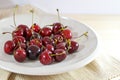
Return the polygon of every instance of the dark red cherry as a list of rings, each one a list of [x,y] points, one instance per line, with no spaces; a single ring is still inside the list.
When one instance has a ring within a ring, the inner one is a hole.
[[[18,25],[17,29],[22,29],[20,30],[26,31],[26,29],[29,29],[27,25],[19,24],[21,25]]]
[[[74,41],[70,41],[72,42],[66,44],[67,50],[68,48],[68,53],[71,53],[69,54],[73,53],[78,50],[79,46],[80,45],[76,42]]]
[[[26,57],[26,51],[24,49],[20,48],[18,48],[14,53],[14,57],[16,61],[21,62],[25,61]]]
[[[68,29],[66,29],[62,31],[61,34],[65,39],[71,39],[72,38],[72,34],[70,30]]]
[[[22,25],[22,24],[18,26],[17,29],[23,30],[24,34],[22,35],[27,39],[25,40],[29,40],[32,35],[32,31],[29,29],[27,25]]]
[[[66,50],[67,48],[66,47],[66,43],[62,42],[63,43],[58,43],[55,48],[58,49],[62,49]]]
[[[17,29],[13,31],[12,34],[13,37],[18,36],[23,36],[24,34],[23,30],[19,29]]]
[[[41,50],[38,46],[34,45],[30,45],[29,47],[28,45],[27,51],[27,55],[30,60],[34,60],[37,59],[40,54]]]
[[[60,33],[62,28],[62,24],[60,23],[54,23],[53,26],[52,30],[53,34],[59,34]]]
[[[54,40],[51,38],[47,36],[46,36],[42,38],[42,42],[45,47],[48,43],[49,44],[54,45]]]
[[[52,32],[51,28],[47,27],[43,27],[40,32],[40,35],[43,37],[47,36],[51,36]]]
[[[15,49],[18,49],[20,46],[22,49],[26,49],[27,47],[28,46],[24,43],[18,43],[15,47]]]
[[[54,52],[55,56],[54,56],[56,61],[60,62],[61,61],[62,61],[66,58],[67,54],[66,56],[66,51],[62,49],[56,49]]]
[[[54,59],[51,55],[53,53],[51,51],[47,50],[46,50],[42,52],[39,57],[39,61],[43,64],[45,65],[49,65],[49,64],[53,63]]]
[[[55,37],[53,38],[55,42],[55,44],[56,44],[60,43],[64,41],[63,37],[60,35],[58,34],[53,36]]]
[[[50,44],[48,44],[44,47],[46,47],[46,49],[52,52],[54,51],[54,46]]]
[[[19,43],[26,43],[26,41],[24,37],[22,36],[16,36],[13,38],[13,42],[17,45]]]
[[[41,29],[40,26],[35,23],[31,26],[30,30],[31,29],[35,32],[39,33]]]
[[[36,45],[41,48],[42,46],[42,41],[40,39],[36,38],[31,40],[30,39],[29,45]]]
[[[30,39],[31,40],[36,38],[41,39],[41,35],[40,37],[39,33],[33,32],[33,33]]]
[[[7,54],[12,54],[15,47],[15,43],[13,41],[9,40],[10,41],[5,42],[4,47],[4,52]]]

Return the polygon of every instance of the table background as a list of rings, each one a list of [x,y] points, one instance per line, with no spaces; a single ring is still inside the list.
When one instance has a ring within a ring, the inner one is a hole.
[[[101,43],[100,51],[98,52],[99,56],[95,58],[96,59],[87,65],[83,67],[76,70],[75,70],[60,74],[48,76],[30,76],[13,73],[0,69],[0,80],[111,80],[119,77],[120,75],[120,65],[119,56],[115,56],[114,54],[120,54],[119,47],[120,49],[120,36],[119,38],[120,32],[120,15],[89,15],[71,14],[65,14],[62,16],[70,17],[74,19],[84,23],[90,26],[95,29],[99,36]],[[38,14],[40,13],[39,9],[29,5],[25,5],[25,6],[20,7],[18,11],[18,14],[22,14],[31,9],[32,8],[34,8],[35,12]],[[0,9],[0,19],[2,19],[4,18],[12,15],[12,9]]]

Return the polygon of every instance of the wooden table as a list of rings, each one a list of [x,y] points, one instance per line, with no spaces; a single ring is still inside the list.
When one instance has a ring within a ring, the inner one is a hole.
[[[120,44],[120,15],[90,15],[72,14],[64,14],[64,16],[73,18],[74,19],[84,23],[94,28],[98,34],[100,39],[101,45],[99,53],[99,56],[93,61],[87,65],[83,67],[76,70],[60,74],[56,75],[46,76],[30,76],[18,74],[13,73],[0,69],[0,80],[120,80],[120,50],[119,52]],[[8,10],[0,10],[0,17],[1,19],[5,17],[10,15],[12,13],[6,13],[11,11],[11,9],[6,9]],[[33,7],[26,5],[28,6],[21,7],[22,12],[23,11],[27,9],[33,8]]]

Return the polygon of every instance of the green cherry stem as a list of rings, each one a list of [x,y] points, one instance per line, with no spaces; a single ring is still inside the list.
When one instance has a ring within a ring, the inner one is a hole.
[[[16,21],[15,17],[16,15],[16,11],[18,7],[18,6],[17,4],[14,8],[13,13],[13,18],[15,28],[16,26]]]
[[[58,14],[58,19],[61,24],[60,14],[59,13],[59,9],[56,9],[56,10]]]
[[[30,11],[32,14],[32,26],[33,24],[34,14],[34,10],[32,8]]]
[[[88,32],[89,31],[85,32],[81,35],[78,37],[74,37],[74,39],[79,39],[84,36],[87,38],[88,38]]]

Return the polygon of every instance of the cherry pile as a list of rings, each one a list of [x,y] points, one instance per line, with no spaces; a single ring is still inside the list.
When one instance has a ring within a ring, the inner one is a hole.
[[[40,63],[46,65],[50,64],[54,62],[59,62],[64,60],[67,56],[67,54],[71,54],[77,51],[79,46],[79,44],[75,41],[72,40],[72,35],[71,30],[70,30],[65,26],[62,24],[58,22],[59,23],[53,23],[52,25],[46,26],[42,28],[37,24],[35,22],[30,28],[26,25],[24,25],[22,24],[17,26],[15,30],[11,32],[12,38],[12,40],[9,40],[5,42],[4,47],[4,52],[7,54],[13,54],[16,61],[20,62],[24,62],[27,58],[30,60],[35,60],[39,59]],[[9,32],[5,32],[2,34],[11,33]],[[50,27],[51,26],[53,27]]]

